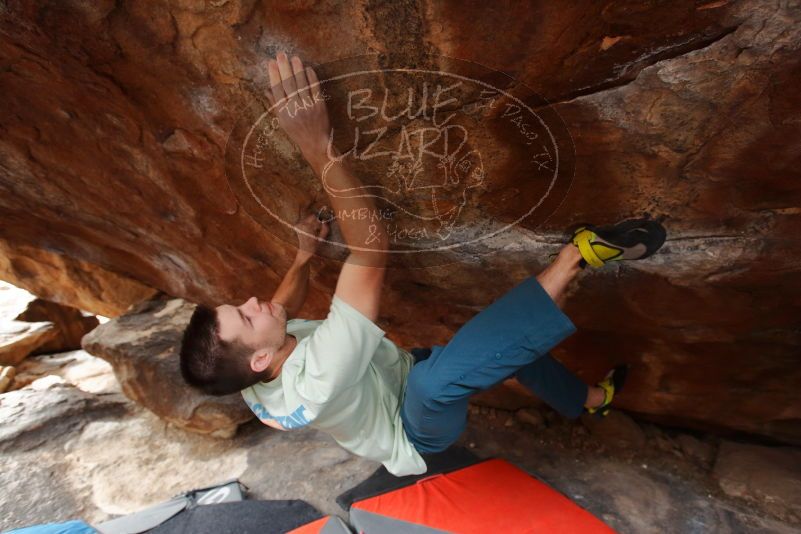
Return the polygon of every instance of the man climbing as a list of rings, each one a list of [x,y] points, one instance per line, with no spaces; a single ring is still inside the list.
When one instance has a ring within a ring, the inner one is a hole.
[[[457,440],[466,425],[468,397],[513,376],[565,417],[575,418],[585,411],[605,413],[624,380],[625,368],[614,369],[596,386],[587,386],[551,356],[548,351],[576,330],[561,308],[569,282],[588,264],[598,268],[611,261],[641,259],[653,254],[665,241],[664,229],[653,221],[628,221],[612,227],[580,226],[549,267],[538,275],[527,278],[465,324],[446,345],[409,353],[385,338],[385,331],[376,325],[387,260],[388,238],[381,220],[340,219],[340,229],[351,253],[343,264],[326,320],[293,319],[302,306],[307,290],[310,263],[317,241],[328,233],[328,226],[311,215],[298,225],[300,248],[294,263],[269,302],[253,297],[239,306],[225,304],[214,309],[198,306],[184,334],[180,356],[181,373],[188,384],[210,394],[221,395],[240,391],[251,410],[267,425],[283,430],[309,426],[327,432],[344,448],[357,455],[383,463],[389,472],[399,476],[426,472],[423,454],[441,451]],[[313,169],[334,190],[357,188],[363,185],[329,145],[329,119],[317,76],[298,59],[281,53],[267,64],[271,87],[268,98],[276,107],[280,125],[297,146]],[[371,197],[328,197],[335,214],[361,209],[376,210]]]

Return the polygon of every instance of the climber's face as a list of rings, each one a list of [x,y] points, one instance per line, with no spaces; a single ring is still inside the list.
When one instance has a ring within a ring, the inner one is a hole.
[[[254,349],[254,352],[271,356],[275,352],[283,345],[286,335],[287,312],[284,306],[276,302],[259,301],[256,297],[252,297],[239,306],[227,305],[222,305],[216,308],[220,330],[219,334],[221,339],[228,342],[239,342]]]

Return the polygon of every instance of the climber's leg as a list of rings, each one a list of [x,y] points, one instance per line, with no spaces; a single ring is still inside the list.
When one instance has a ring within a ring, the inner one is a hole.
[[[401,414],[407,434],[420,452],[436,452],[445,449],[458,438],[465,426],[468,399],[472,394],[489,388],[545,355],[555,346],[575,331],[575,327],[553,300],[561,298],[568,283],[580,270],[577,265],[580,258],[571,244],[560,253],[555,262],[538,276],[527,278],[466,323],[445,346],[433,346],[430,356],[415,365],[409,373]]]
[[[603,391],[598,387],[589,387],[563,365],[548,353],[517,371],[514,375],[520,383],[529,389],[538,397],[563,416],[569,418],[576,418],[580,416],[586,407],[594,407],[599,405],[604,401]]]
[[[547,267],[536,277],[541,286],[551,298],[560,308],[563,307],[565,298],[565,291],[570,282],[581,272],[580,264],[582,257],[577,247],[570,245],[566,245],[561,249],[554,262]]]
[[[592,413],[609,405],[615,393],[621,389],[625,376],[620,377],[621,370],[614,370],[617,376],[609,375],[595,386],[588,386],[548,353],[522,368],[515,375],[518,381],[562,415],[569,418],[577,418],[586,408]],[[555,261],[536,277],[549,295],[561,308],[564,304],[565,290],[574,277],[581,271],[582,255],[578,248],[568,245],[561,250]]]
[[[643,259],[651,255],[665,242],[665,231],[661,225],[650,220],[623,221],[610,228],[588,226],[573,233],[572,243],[561,250],[553,263],[537,276],[528,278],[465,324],[445,346],[435,346],[427,357],[414,365],[408,377],[401,415],[407,434],[419,452],[435,452],[446,449],[465,428],[468,398],[474,393],[489,388],[515,373],[563,414],[575,417],[585,406],[592,412],[607,413],[615,391],[620,389],[625,381],[626,366],[618,366],[594,387],[588,387],[549,356],[549,350],[575,331],[574,325],[560,310],[568,285],[587,263],[600,266],[610,261]],[[546,360],[538,366],[530,366],[547,355]]]

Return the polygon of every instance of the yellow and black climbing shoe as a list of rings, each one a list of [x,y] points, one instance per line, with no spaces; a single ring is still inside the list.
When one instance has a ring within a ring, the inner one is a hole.
[[[606,416],[609,412],[611,403],[615,394],[620,392],[624,386],[628,370],[628,366],[624,364],[617,366],[608,373],[604,379],[596,385],[604,390],[604,400],[602,404],[596,407],[586,409],[591,414],[596,414],[600,417]]]
[[[583,259],[581,267],[587,264],[597,268],[609,262],[623,260],[635,260],[647,258],[655,252],[664,244],[666,237],[666,230],[659,222],[648,219],[631,219],[609,226],[580,225],[572,234],[572,243],[578,247]]]

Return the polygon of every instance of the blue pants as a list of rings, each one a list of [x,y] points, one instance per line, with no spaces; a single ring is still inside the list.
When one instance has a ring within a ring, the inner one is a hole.
[[[461,327],[445,346],[433,346],[430,351],[412,351],[417,361],[409,373],[401,412],[405,432],[419,453],[440,452],[456,441],[466,426],[468,399],[475,393],[489,388],[513,376],[565,417],[576,418],[582,413],[588,390],[586,385],[551,356],[548,351],[577,330],[572,322],[556,305],[533,275],[520,283]]]

